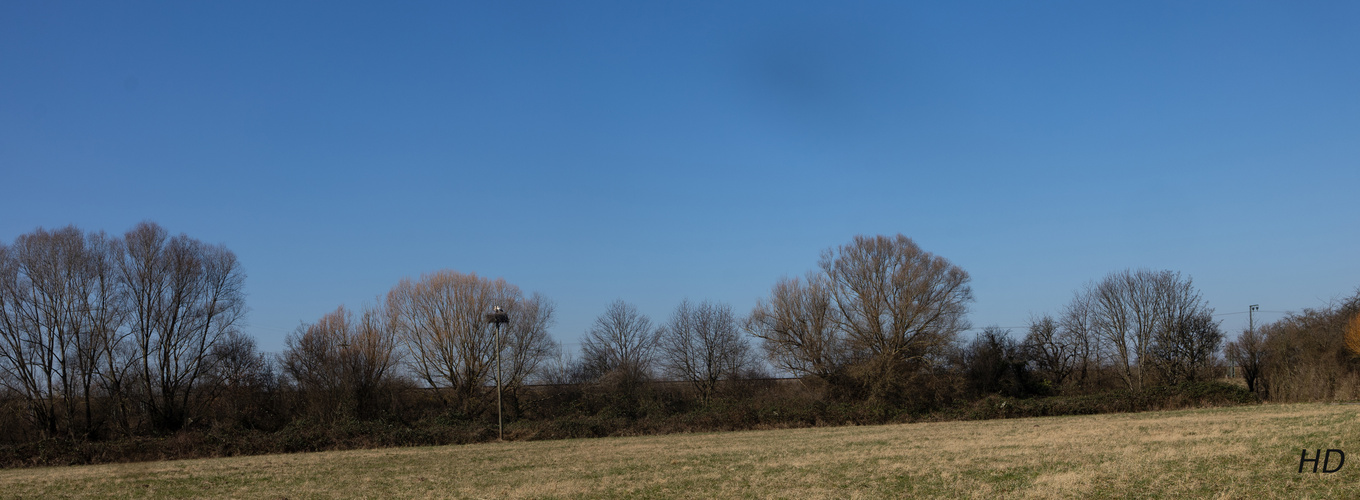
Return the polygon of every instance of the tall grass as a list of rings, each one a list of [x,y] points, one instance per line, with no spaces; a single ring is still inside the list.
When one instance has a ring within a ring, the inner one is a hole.
[[[1355,464],[1360,418],[1354,405],[1269,405],[1227,408],[1098,415],[711,433],[596,439],[486,443],[463,446],[369,450],[0,471],[1,496],[32,498],[194,497],[199,498],[697,498],[720,497],[823,498],[1360,498],[1360,466]],[[1300,450],[1336,448],[1348,452],[1348,464],[1335,474],[1297,473]]]

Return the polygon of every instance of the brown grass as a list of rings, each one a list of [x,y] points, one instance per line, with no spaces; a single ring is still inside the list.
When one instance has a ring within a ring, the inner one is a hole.
[[[1168,497],[1175,498],[1360,498],[1360,406],[1306,404],[1127,414],[657,436],[485,444],[0,471],[0,496],[18,498],[94,497],[107,498],[215,497],[220,498],[385,498],[746,497],[807,498],[959,497],[974,498]],[[1339,448],[1349,453],[1346,467],[1334,474],[1297,473],[1300,449]]]

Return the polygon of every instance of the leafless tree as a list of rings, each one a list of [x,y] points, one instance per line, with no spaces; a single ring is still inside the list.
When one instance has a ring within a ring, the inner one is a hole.
[[[552,341],[546,330],[551,323],[552,307],[543,297],[535,295],[526,300],[519,288],[500,279],[493,280],[449,270],[423,275],[421,281],[404,280],[390,291],[386,301],[389,326],[409,352],[409,361],[415,375],[430,386],[452,388],[455,401],[471,411],[478,404],[488,382],[493,380],[497,350],[503,348],[502,359],[509,368],[502,373],[507,383],[518,384],[530,376],[552,349]],[[496,306],[502,307],[510,317],[510,323],[503,332],[502,346],[497,346],[494,328],[484,317]]]
[[[103,412],[96,412],[96,393],[104,379],[100,364],[118,338],[121,321],[120,292],[111,270],[115,245],[103,232],[87,234],[72,226],[53,231],[39,229],[16,238],[15,246],[0,250],[0,365],[11,388],[26,398],[33,423],[51,436],[62,427],[73,436],[77,431],[92,433],[102,424]]]
[[[212,353],[214,360],[214,371],[212,375],[216,380],[217,388],[229,391],[248,390],[266,390],[274,385],[272,365],[267,357],[259,351],[254,338],[239,331],[231,331],[217,343]]]
[[[389,381],[391,370],[396,361],[395,337],[385,323],[385,314],[373,308],[366,309],[359,318],[342,306],[310,325],[303,325],[285,339],[285,350],[281,359],[284,371],[294,380],[316,414],[323,418],[350,417],[367,417],[375,410],[380,394]]]
[[[777,368],[805,377],[812,376],[829,383],[841,377],[846,365],[851,358],[844,332],[838,328],[834,320],[829,284],[824,276],[810,272],[805,281],[794,278],[782,279],[774,286],[768,300],[759,301],[745,323],[746,330],[762,341],[762,346],[771,361]]]
[[[279,413],[273,403],[278,387],[278,381],[272,360],[259,350],[254,338],[239,331],[229,331],[214,347],[211,354],[213,359],[212,370],[207,377],[209,381],[207,386],[218,392],[213,399],[211,415],[215,421],[255,427],[272,424]]]
[[[291,381],[309,412],[321,418],[329,418],[340,414],[344,408],[340,400],[340,389],[342,378],[338,352],[342,341],[339,334],[330,329],[329,313],[316,323],[299,325],[285,339],[284,350],[278,361],[282,371]]]
[[[385,306],[379,305],[364,308],[353,333],[342,346],[341,358],[349,383],[349,388],[359,406],[359,415],[365,415],[378,409],[377,404],[384,392],[390,389],[396,377],[395,368],[403,358],[397,347],[398,340],[394,330],[388,323],[389,318]]]
[[[464,274],[446,270],[423,276],[419,283],[404,279],[388,293],[389,322],[407,347],[415,374],[432,387],[448,387],[453,389],[455,400],[469,408],[480,394],[490,368],[488,361],[495,352],[494,340],[490,334],[483,315],[499,302],[508,284],[502,280],[494,281],[481,279],[474,274]]]
[[[1199,367],[1203,350],[1211,347],[1208,356],[1217,351],[1221,333],[1214,337],[1218,325],[1210,320],[1212,312],[1188,278],[1182,279],[1180,274],[1170,271],[1127,270],[1109,274],[1104,280],[1086,289],[1084,299],[1090,307],[1093,330],[1114,356],[1116,367],[1129,390],[1142,391],[1148,375],[1160,366],[1172,366],[1176,377],[1183,375],[1181,368],[1186,362]]]
[[[583,360],[596,378],[606,377],[616,380],[625,391],[635,390],[641,382],[650,378],[657,340],[657,334],[649,318],[638,311],[636,307],[621,300],[610,304],[587,331],[582,341]]]
[[[212,394],[199,383],[212,368],[211,352],[220,338],[234,330],[245,309],[243,288],[244,276],[234,254],[221,245],[208,245],[184,235],[170,237],[165,229],[153,223],[143,222],[124,235],[124,252],[117,271],[129,297],[129,323],[133,345],[139,402],[156,429],[177,429],[189,423],[199,409],[204,407]]]
[[[900,392],[900,384],[927,359],[939,355],[954,342],[958,333],[968,328],[966,304],[972,300],[969,274],[945,259],[923,250],[907,237],[900,234],[894,237],[880,236],[872,237],[858,236],[849,244],[824,252],[820,265],[828,280],[837,325],[844,332],[852,350],[867,353],[864,377],[872,398],[884,398]]]
[[[1225,348],[1225,354],[1228,360],[1242,370],[1242,375],[1250,391],[1259,394],[1261,387],[1260,381],[1263,371],[1267,364],[1267,345],[1263,334],[1257,330],[1244,329],[1237,339],[1227,344]]]
[[[1078,386],[1088,388],[1094,382],[1097,371],[1102,365],[1104,352],[1094,327],[1094,318],[1091,295],[1080,292],[1075,294],[1073,299],[1064,309],[1060,318],[1060,336],[1074,349],[1075,363],[1074,373]]]
[[[57,433],[58,415],[56,392],[61,383],[56,380],[57,349],[53,327],[42,327],[43,314],[38,292],[24,264],[27,242],[25,237],[21,236],[14,247],[0,247],[0,338],[4,343],[0,350],[0,369],[5,369],[4,381],[14,393],[22,395],[26,404],[30,421],[45,434],[50,435]]]
[[[118,268],[123,249],[120,239],[107,236],[102,232],[86,234],[85,279],[82,286],[84,290],[80,307],[88,332],[81,347],[82,365],[87,367],[87,378],[83,383],[86,387],[86,421],[90,421],[90,411],[95,403],[88,398],[94,391],[89,388],[90,382],[97,381],[102,395],[109,398],[110,412],[126,432],[131,432],[128,423],[130,410],[124,390],[131,364],[129,336],[131,332],[127,327],[129,311],[126,288],[119,278]],[[92,432],[96,429],[91,425]]]
[[[1142,376],[1145,372],[1137,363],[1139,359],[1146,360],[1146,347],[1150,346],[1152,314],[1143,315],[1141,319],[1148,323],[1142,325],[1138,324],[1142,301],[1141,297],[1147,291],[1145,283],[1137,282],[1131,272],[1112,274],[1099,284],[1091,286],[1087,292],[1090,300],[1094,329],[1104,345],[1110,348],[1118,364],[1119,374],[1129,389],[1140,390],[1142,386]]]
[[[751,355],[749,344],[741,334],[735,317],[729,305],[707,302],[692,304],[686,299],[676,309],[669,320],[658,332],[659,357],[662,365],[668,374],[691,383],[702,402],[708,403],[717,390],[719,381],[737,379],[755,363]]]
[[[1065,335],[1059,322],[1048,314],[1030,319],[1027,333],[1023,345],[1028,357],[1034,364],[1041,374],[1045,375],[1054,386],[1060,386],[1065,382],[1075,369],[1079,352],[1079,346],[1072,335]]]
[[[571,352],[563,349],[559,348],[546,359],[543,366],[536,374],[535,379],[538,383],[557,386],[573,386],[589,382],[583,369],[584,365],[575,358]]]
[[[1166,383],[1172,384],[1189,381],[1202,380],[1212,376],[1217,353],[1223,343],[1223,334],[1220,328],[1220,322],[1212,319],[1212,309],[1204,308],[1195,311],[1178,311],[1173,309],[1155,334],[1151,351],[1153,365]]]
[[[233,253],[220,246],[206,245],[182,235],[170,239],[165,230],[150,222],[139,225],[120,239],[71,227],[50,231],[40,229],[20,237],[0,254],[0,369],[5,371],[4,379],[30,399],[30,412],[37,427],[50,435],[63,426],[69,432],[96,433],[112,415],[128,430],[134,410],[128,403],[132,400],[157,429],[180,428],[213,392],[204,388],[215,340],[231,330],[243,312],[242,275]]]
[[[554,322],[553,315],[555,307],[551,300],[536,292],[526,298],[518,295],[504,307],[511,321],[503,327],[501,352],[502,364],[501,375],[504,389],[513,413],[519,414],[519,393],[525,382],[540,372],[547,361],[559,354],[560,348],[550,335],[548,330]]]

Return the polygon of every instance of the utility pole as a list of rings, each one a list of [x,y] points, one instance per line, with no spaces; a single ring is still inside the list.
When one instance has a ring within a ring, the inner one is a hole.
[[[496,363],[497,367],[496,372],[497,394],[498,428],[498,440],[503,440],[503,425],[502,392],[501,353],[502,349],[501,334],[501,325],[509,322],[507,314],[501,307],[497,306],[493,308],[493,312],[485,315],[486,321],[495,325],[496,331]]]

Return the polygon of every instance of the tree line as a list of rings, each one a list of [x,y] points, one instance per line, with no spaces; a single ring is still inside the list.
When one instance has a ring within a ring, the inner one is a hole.
[[[356,311],[342,305],[287,335],[282,354],[268,355],[242,330],[244,274],[232,251],[144,222],[118,237],[71,227],[25,233],[0,249],[0,417],[8,430],[0,438],[13,443],[56,438],[93,441],[229,426],[275,432],[292,426],[375,420],[412,429],[433,422],[475,424],[494,411],[495,387],[501,385],[511,421],[551,421],[563,414],[656,426],[659,415],[692,423],[697,415],[732,407],[747,420],[779,420],[799,406],[871,411],[881,421],[895,414],[941,411],[993,397],[1032,398],[1128,393],[1224,379],[1230,369],[1259,397],[1293,401],[1354,397],[1359,391],[1360,296],[1243,332],[1225,347],[1221,323],[1190,278],[1174,271],[1120,270],[1076,289],[1071,301],[1054,313],[1032,317],[1022,333],[989,326],[969,338],[968,308],[973,299],[969,273],[942,257],[926,251],[906,236],[861,236],[825,251],[813,269],[802,276],[782,279],[744,316],[722,302],[685,300],[657,323],[623,299],[609,304],[584,333],[579,353],[568,353],[551,337],[555,308],[551,299],[501,280],[446,269],[403,280]],[[485,317],[495,307],[502,307],[509,321],[498,327]],[[771,371],[794,375],[793,385],[769,382]]]
[[[210,245],[183,235],[173,237],[157,224],[142,223],[118,238],[100,232],[87,234],[73,227],[50,231],[40,229],[18,237],[12,245],[0,246],[0,379],[11,396],[21,400],[33,427],[46,435],[95,436],[109,429],[131,434],[135,429],[175,430],[189,424],[215,395],[216,382],[223,374],[215,370],[228,348],[246,341],[236,327],[245,310],[242,288],[244,276],[234,254],[221,245]]]

